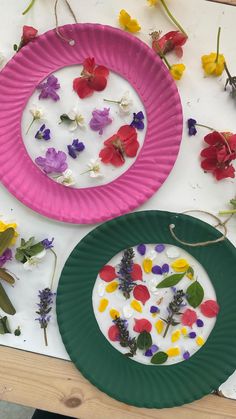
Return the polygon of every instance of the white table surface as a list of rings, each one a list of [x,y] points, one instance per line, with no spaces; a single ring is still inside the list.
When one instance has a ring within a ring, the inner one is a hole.
[[[236,73],[235,52],[235,34],[236,8],[201,0],[180,0],[173,2],[169,1],[172,11],[179,19],[189,35],[189,39],[184,48],[183,60],[187,67],[185,75],[178,85],[184,111],[184,125],[187,118],[192,117],[201,123],[215,127],[219,130],[236,131],[235,116],[235,104],[224,90],[225,75],[217,79],[204,77],[201,67],[200,56],[215,50],[216,37],[218,26],[222,27],[221,45],[229,67],[234,75]],[[179,155],[171,174],[159,191],[138,210],[158,209],[177,212],[181,212],[190,209],[201,209],[216,214],[222,209],[227,208],[227,203],[235,194],[235,180],[229,179],[217,182],[211,174],[205,174],[200,167],[199,154],[204,145],[202,140],[206,132],[201,129],[196,137],[189,137],[185,126]],[[12,261],[8,266],[20,278],[13,289],[7,289],[17,312],[14,316],[8,316],[13,331],[19,324],[22,329],[22,336],[6,335],[0,337],[0,344],[66,359],[69,358],[62,343],[54,314],[48,330],[49,346],[44,346],[41,330],[35,321],[35,306],[37,299],[37,290],[48,286],[53,263],[52,255],[48,254],[45,260],[34,273],[24,271],[22,265]],[[0,219],[17,222],[20,235],[26,238],[34,235],[38,241],[46,237],[55,237],[55,250],[58,256],[57,279],[67,258],[74,247],[94,226],[73,225],[65,224],[50,220],[35,213],[16,200],[4,187],[0,184]],[[118,26],[117,16],[123,7],[141,22],[142,29],[138,36],[144,41],[150,44],[149,35],[150,31],[162,29],[163,33],[174,28],[161,8],[156,9],[147,7],[145,0],[82,0],[70,0],[71,5],[77,16],[79,22],[94,22]],[[37,0],[35,6],[24,18],[21,13],[28,1],[1,0],[0,31],[0,51],[9,59],[13,55],[12,44],[19,42],[23,24],[35,26],[42,33],[54,27],[53,7],[54,1]],[[62,0],[60,7],[60,24],[73,22]],[[236,245],[236,216],[228,225],[228,238]],[[224,395],[235,397],[236,377],[224,389]],[[170,58],[172,62],[178,62],[173,54]]]

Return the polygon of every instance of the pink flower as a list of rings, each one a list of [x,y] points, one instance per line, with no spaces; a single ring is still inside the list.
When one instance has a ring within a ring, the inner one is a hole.
[[[109,113],[110,109],[109,108],[105,108],[102,110],[95,109],[92,113],[92,118],[89,123],[90,128],[95,131],[99,131],[99,135],[102,135],[103,133],[103,129],[108,125],[112,123],[112,119],[109,117]]]
[[[186,42],[188,38],[186,35],[179,31],[171,31],[160,37],[161,32],[154,32],[151,34],[152,40],[152,47],[154,51],[158,54],[160,54],[160,52],[165,55],[167,53],[173,50],[177,56],[177,57],[181,58],[183,55],[183,51],[182,47]]]
[[[35,160],[36,164],[40,166],[44,172],[48,174],[53,173],[62,173],[68,168],[68,164],[66,163],[67,155],[62,151],[56,151],[55,148],[48,148],[45,157],[37,157]]]

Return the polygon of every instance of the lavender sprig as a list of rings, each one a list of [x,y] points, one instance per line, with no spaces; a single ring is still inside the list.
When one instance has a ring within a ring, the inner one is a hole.
[[[183,298],[185,295],[186,294],[182,291],[184,290],[180,290],[176,291],[172,300],[169,304],[168,306],[168,310],[169,314],[166,320],[164,319],[162,319],[167,325],[163,336],[164,338],[167,334],[168,330],[171,325],[174,326],[180,323],[174,319],[175,314],[176,315],[180,315],[181,314],[180,310],[184,303],[182,302],[184,301]]]
[[[118,277],[119,283],[120,281],[119,288],[123,294],[126,299],[130,298],[130,294],[136,284],[133,280],[132,282],[131,274],[133,266],[133,259],[135,255],[135,254],[132,248],[127,248],[124,252],[123,256],[119,265]]]
[[[120,345],[123,347],[129,347],[130,351],[131,352],[124,354],[129,357],[133,357],[136,353],[137,349],[137,342],[135,337],[130,339],[129,332],[127,329],[127,325],[128,326],[127,320],[121,319],[120,317],[116,317],[113,321],[118,328],[119,330],[119,337]]]
[[[37,304],[39,308],[36,312],[39,316],[39,317],[35,319],[35,320],[39,321],[40,325],[44,332],[44,335],[45,345],[48,346],[47,333],[47,329],[51,316],[48,314],[51,312],[53,303],[53,298],[55,294],[54,292],[53,294],[49,288],[46,288],[41,291],[39,289],[39,293],[38,295],[40,302]]]

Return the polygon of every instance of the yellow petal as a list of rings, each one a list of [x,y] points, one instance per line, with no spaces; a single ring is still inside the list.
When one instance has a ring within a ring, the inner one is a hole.
[[[187,335],[188,331],[186,327],[184,327],[181,329],[181,333],[185,336]]]
[[[164,326],[164,323],[160,318],[155,324],[156,329],[159,334],[161,334],[163,330]]]
[[[130,15],[128,14],[126,10],[122,9],[120,12],[119,17],[119,22],[120,24],[124,29],[129,31],[133,33],[140,31],[141,28],[137,20],[136,19],[132,19]]]
[[[203,338],[200,336],[199,335],[196,339],[196,342],[198,346],[202,346],[205,342]]]
[[[188,269],[189,265],[187,261],[184,259],[178,259],[172,263],[171,266],[175,272],[184,272]]]
[[[113,281],[111,282],[107,285],[105,289],[107,291],[105,292],[111,293],[115,291],[118,287],[118,283],[117,281]]]
[[[175,80],[180,80],[184,72],[186,67],[185,66],[184,64],[175,64],[171,66],[170,71],[170,72],[172,76]]]
[[[120,317],[120,315],[119,311],[115,309],[111,309],[109,313],[110,313],[111,318],[114,319]]]
[[[16,230],[17,226],[17,224],[15,223],[8,223],[10,224],[5,223],[2,221],[0,221],[0,232],[2,232],[9,228],[14,228],[12,229]],[[11,245],[14,245],[19,234],[15,231],[13,239],[12,238]]]
[[[225,59],[223,54],[219,54],[218,57],[218,59],[216,53],[209,53],[211,54],[202,56],[201,60],[202,62],[202,66],[204,70],[206,75],[220,76],[223,72],[224,71],[224,67]],[[217,61],[216,62],[216,58],[217,58]]]
[[[169,355],[167,356],[172,357],[180,355],[180,351],[179,347],[173,347],[175,348],[170,348],[166,351],[165,352]]]
[[[142,307],[140,303],[136,300],[133,300],[130,304],[133,309],[139,312],[142,312]]]
[[[150,273],[152,269],[153,263],[151,259],[147,258],[146,257],[143,261],[142,266],[143,264],[143,268],[145,272],[146,273]]]
[[[105,298],[104,298],[100,300],[99,306],[98,308],[99,312],[104,312],[106,309],[108,305],[108,300]]]
[[[171,340],[173,342],[174,342],[178,341],[181,335],[181,334],[180,330],[176,330],[176,331],[172,333]]]

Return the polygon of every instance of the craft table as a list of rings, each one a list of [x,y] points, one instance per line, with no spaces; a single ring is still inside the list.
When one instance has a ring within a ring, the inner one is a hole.
[[[198,401],[178,408],[157,410],[153,409],[141,409],[121,403],[109,397],[90,384],[73,365],[70,361],[60,359],[60,352],[55,350],[53,354],[44,350],[35,349],[38,343],[37,336],[34,342],[32,337],[32,348],[25,350],[23,344],[21,349],[8,346],[1,337],[0,362],[0,396],[2,400],[42,409],[82,419],[107,419],[156,418],[160,419],[175,418],[207,419],[236,418],[236,401],[225,398],[221,392],[217,395],[209,395]],[[24,24],[35,26],[42,32],[53,27],[53,16],[44,26],[41,21],[37,22],[37,12],[24,18],[19,12],[29,2],[21,1],[22,5],[13,6],[14,0],[3,0],[2,11],[7,10],[9,3],[11,12],[17,7],[18,18],[14,15],[9,16],[9,33],[0,28],[0,47],[10,48],[14,41],[10,35],[12,25],[16,25],[19,36],[21,28]],[[216,213],[226,205],[229,199],[233,198],[232,193],[235,188],[233,181],[227,185],[225,191],[220,184],[218,192],[212,194],[212,204],[210,208],[203,204],[207,198],[203,193],[197,204],[202,208]],[[32,212],[18,202],[0,185],[1,206],[0,211],[4,215],[3,199],[7,199],[5,210],[9,205],[18,207],[13,214],[17,219],[17,215],[26,212],[29,216],[29,223],[38,222],[37,233],[42,227],[40,223],[40,216],[35,216]],[[187,209],[187,200],[173,206],[171,197],[164,202],[160,201],[165,195],[162,187],[159,200],[153,199],[140,209],[166,209],[180,212]],[[207,12],[212,14],[217,13],[215,32],[221,23],[219,15],[224,15],[230,6],[225,5],[236,5],[236,0],[214,0],[218,3],[224,3],[225,7],[207,3]],[[96,21],[96,10],[93,11],[91,20],[89,12],[85,18],[86,0],[77,1],[75,0],[70,2],[78,16],[78,21]],[[104,23],[116,25],[116,20],[110,23],[104,6],[108,0],[93,1],[94,7],[103,4],[104,12]],[[195,200],[194,195],[199,193],[196,177],[191,186],[193,190],[189,200],[189,207],[193,206]],[[236,222],[229,229],[229,239],[235,243],[235,230]],[[187,4],[192,3],[192,7],[198,8],[198,3],[206,4],[203,0],[185,0]],[[200,31],[202,21],[193,18],[194,31]],[[231,54],[230,59],[233,66],[235,48],[232,44],[227,52]],[[58,249],[61,262],[58,269],[58,275],[66,259],[62,257],[62,250]],[[195,87],[193,109],[196,109],[199,94]],[[89,227],[79,226],[81,238],[87,233]],[[173,5],[180,16],[185,1],[181,0],[181,6]],[[190,140],[185,138],[185,148],[196,147],[188,144],[191,141],[202,141],[198,139]],[[191,62],[199,60],[199,55],[192,51],[192,60],[188,57]],[[45,12],[47,0],[38,0]],[[61,235],[67,228],[72,232],[73,226],[65,226],[61,227]],[[189,104],[186,93],[184,91],[185,110]],[[165,19],[167,23],[163,30],[171,30],[171,24]],[[70,19],[62,15],[63,24]],[[225,124],[229,124],[231,113],[225,120]],[[234,121],[231,122],[230,130],[235,130]],[[59,230],[58,223],[51,222],[53,226]],[[125,7],[127,2],[123,1],[119,8]],[[202,123],[211,124],[206,118]],[[98,22],[102,22],[101,10]],[[208,28],[204,28],[204,37],[207,33]],[[210,110],[209,115],[213,117],[214,111]],[[234,27],[224,28],[226,30],[231,31]],[[134,7],[130,9],[136,17]],[[207,47],[203,53],[210,53]],[[78,240],[71,244],[71,250]],[[196,115],[188,113],[188,118]],[[7,20],[7,11],[3,15]],[[211,39],[213,43],[214,37],[211,33]],[[12,54],[6,53],[8,59]],[[180,84],[184,85],[184,78]],[[217,99],[222,98],[219,93]],[[236,72],[235,65],[232,71]],[[148,41],[148,36],[143,40]],[[49,233],[54,233],[52,228]],[[10,346],[15,345],[9,342]],[[230,397],[230,392],[226,395]]]

